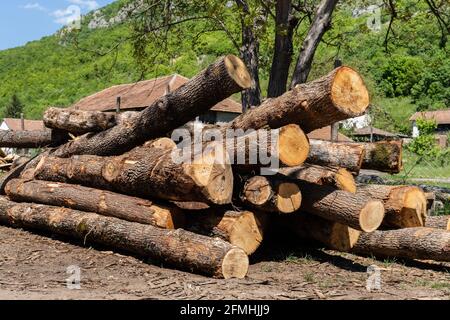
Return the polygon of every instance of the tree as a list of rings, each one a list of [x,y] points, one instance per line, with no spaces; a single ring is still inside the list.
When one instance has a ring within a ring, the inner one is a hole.
[[[24,107],[22,103],[16,94],[15,93],[12,97],[10,102],[6,107],[3,113],[3,117],[6,118],[20,118],[23,111]]]

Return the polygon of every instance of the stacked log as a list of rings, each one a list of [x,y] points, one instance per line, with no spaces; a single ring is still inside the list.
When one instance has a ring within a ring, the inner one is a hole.
[[[427,209],[426,197],[419,188],[407,186],[356,185],[354,176],[363,168],[395,173],[401,169],[401,142],[357,143],[339,143],[307,139],[306,133],[364,113],[369,105],[369,95],[362,79],[356,71],[348,67],[341,67],[314,81],[299,85],[278,98],[269,99],[223,126],[208,126],[200,131],[200,144],[194,131],[178,145],[174,142],[184,134],[179,128],[207,111],[222,100],[251,86],[252,80],[243,62],[233,54],[219,59],[180,88],[165,95],[140,112],[111,113],[51,108],[44,113],[44,122],[49,130],[38,133],[34,132],[4,133],[0,136],[0,147],[50,147],[34,159],[21,161],[1,182],[1,191],[7,195],[0,197],[0,222],[9,226],[45,231],[136,254],[179,269],[221,278],[244,278],[249,268],[249,256],[259,248],[270,228],[278,225],[304,239],[313,239],[334,250],[417,259],[448,261],[449,235],[447,218],[426,217]]]

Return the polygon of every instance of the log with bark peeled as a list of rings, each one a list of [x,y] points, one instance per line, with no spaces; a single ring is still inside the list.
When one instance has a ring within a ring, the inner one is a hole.
[[[412,186],[398,186],[376,185],[372,185],[360,185],[358,188],[358,194],[377,200],[383,201],[385,209],[385,217],[383,221],[382,226],[386,228],[399,228],[418,227],[423,226],[426,219],[427,211],[427,204],[425,194],[420,188]]]
[[[267,212],[275,212],[284,214],[296,212],[300,208],[302,200],[302,194],[297,184],[281,177],[269,176],[255,176],[247,180],[246,180],[240,196],[241,201],[245,204],[256,209]]]
[[[356,253],[386,257],[394,257],[410,259],[446,261],[450,261],[450,232],[433,228],[419,227],[407,228],[395,230],[377,231],[370,233],[362,233],[351,251]]]
[[[378,200],[373,200],[361,194],[353,194],[345,191],[337,190],[329,186],[322,186],[298,180],[296,182],[299,186],[303,196],[301,210],[320,216],[323,218],[349,226],[355,229],[367,232],[371,232],[377,229],[382,223],[384,216],[384,207],[382,202]]]
[[[27,131],[6,131],[0,130],[0,148],[40,148],[50,146],[57,146],[67,141],[68,140],[68,136],[59,131],[53,130]]]
[[[236,246],[241,248],[249,255],[253,254],[259,247],[263,239],[263,227],[264,219],[263,215],[258,215],[248,211],[237,212],[235,211],[225,211],[218,209],[211,209],[203,211],[190,213],[186,215],[186,222],[185,229],[197,233],[212,237],[218,237]]]
[[[394,173],[399,173],[402,169],[402,141],[382,141],[378,142],[372,143],[367,143],[361,144],[365,149],[365,153],[362,165],[363,169],[375,170],[383,172]]]
[[[348,67],[340,67],[323,77],[314,81],[296,86],[294,89],[277,98],[268,99],[257,108],[250,110],[238,117],[227,126],[232,129],[260,129],[267,126],[273,129],[282,127],[282,126],[293,123],[298,124],[307,133],[345,119],[352,118],[363,114],[369,105],[369,95],[363,80],[356,71]]]
[[[324,167],[315,165],[305,164],[304,166],[287,168],[282,168],[279,170],[281,174],[285,175],[293,179],[298,179],[317,184],[322,185],[329,185],[341,190],[353,193],[356,193],[356,189],[357,189],[354,177],[348,170],[344,168],[328,167]]]
[[[142,199],[106,191],[75,185],[37,180],[27,181],[16,179],[10,181],[7,185],[5,191],[10,199],[17,202],[27,202],[44,204],[64,207],[87,212],[94,212],[102,215],[114,217],[133,222],[148,224],[162,228],[168,229],[181,228],[183,227],[184,216],[178,208],[155,204],[150,201]]]
[[[8,200],[4,197],[0,197],[0,223],[10,226],[21,228],[45,231],[82,240],[86,243],[97,244],[128,252],[163,263],[184,270],[221,278],[242,278],[246,276],[249,264],[248,257],[243,250],[217,238],[211,238],[182,230],[167,230],[148,225],[130,222],[115,218],[58,207],[13,202]]]
[[[450,216],[448,215],[441,215],[437,216],[429,216],[427,217],[425,222],[425,226],[431,228],[441,229],[450,231]]]
[[[333,142],[310,139],[310,152],[306,162],[313,164],[325,166],[331,166],[345,168],[355,174],[358,174],[361,168],[365,155],[365,150],[363,146],[359,144],[353,144]]]
[[[229,55],[220,59],[178,89],[157,100],[150,106],[141,112],[131,121],[111,128],[96,134],[87,134],[55,150],[54,155],[60,157],[67,157],[84,154],[104,156],[119,155],[151,139],[162,136],[174,129],[179,127],[205,112],[224,99],[251,86],[251,78],[243,62],[235,56]]]
[[[102,157],[85,155],[68,158],[43,157],[34,171],[34,177],[40,180],[73,183],[109,190],[140,197],[152,199],[157,198],[175,201],[186,201],[203,202],[211,204],[226,204],[231,202],[233,185],[233,176],[226,151],[221,143],[212,143],[190,161],[183,162],[181,157],[177,160],[178,150],[156,148],[139,147],[121,156],[113,157]]]
[[[352,248],[357,241],[361,232],[345,225],[321,218],[321,217],[306,213],[300,213],[296,215],[279,217],[279,223],[285,228],[291,231],[302,239],[308,239],[317,241],[331,249],[347,252]]]

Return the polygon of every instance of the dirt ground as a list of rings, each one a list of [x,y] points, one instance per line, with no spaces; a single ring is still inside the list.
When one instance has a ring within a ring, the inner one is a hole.
[[[99,249],[87,248],[77,242],[68,243],[66,239],[57,239],[28,232],[4,227],[0,227],[0,299],[175,299],[388,299],[450,299],[450,263],[414,262],[387,260],[377,260],[320,249],[289,249],[279,250],[280,246],[269,248],[263,248],[254,256],[247,279],[218,280],[151,265],[137,258]],[[380,268],[381,290],[367,291],[366,285],[369,275],[366,268],[373,264]],[[79,266],[81,271],[81,290],[71,290],[67,288],[66,280],[69,276],[67,268],[72,265]]]

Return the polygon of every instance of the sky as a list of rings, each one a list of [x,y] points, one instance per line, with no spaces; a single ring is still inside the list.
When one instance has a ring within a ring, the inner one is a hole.
[[[23,45],[30,41],[37,40],[45,36],[53,34],[80,12],[84,14],[90,11],[105,6],[115,0],[8,0],[6,1],[1,1],[0,8],[0,50],[11,48]]]

